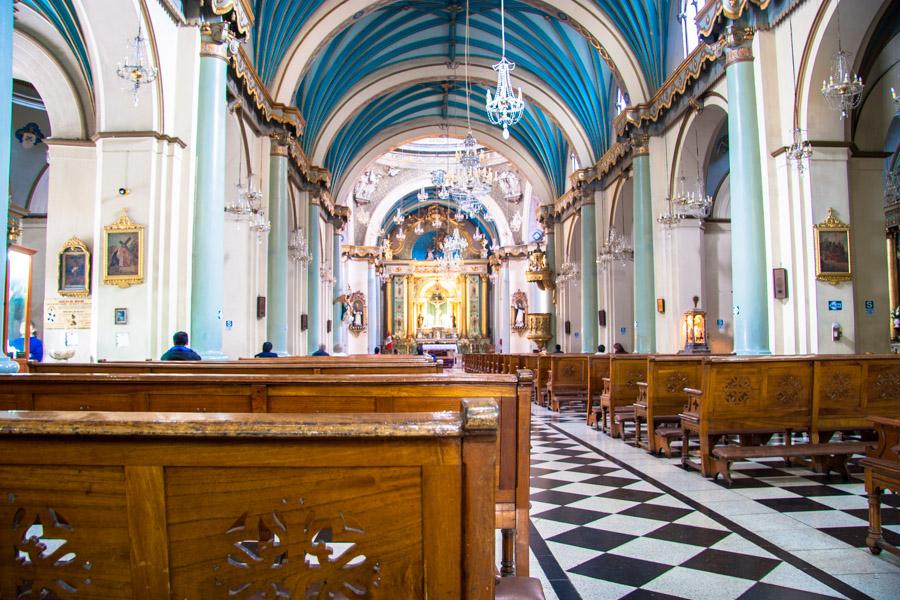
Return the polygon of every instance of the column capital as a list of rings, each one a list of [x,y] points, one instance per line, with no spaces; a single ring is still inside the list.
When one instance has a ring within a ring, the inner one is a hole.
[[[644,131],[636,131],[631,134],[632,157],[649,155],[649,134]]]
[[[237,44],[232,33],[228,22],[221,21],[219,22],[205,22],[200,25],[201,40],[200,51],[201,57],[205,57],[218,58],[227,62],[229,53],[237,48],[232,48],[232,44]]]
[[[271,156],[282,156],[286,158],[289,156],[290,136],[286,131],[276,131],[270,134],[270,152]]]
[[[752,43],[754,35],[754,30],[750,27],[739,25],[729,25],[726,29],[724,37],[726,46],[726,66],[740,62],[752,62],[754,58],[752,51]]]

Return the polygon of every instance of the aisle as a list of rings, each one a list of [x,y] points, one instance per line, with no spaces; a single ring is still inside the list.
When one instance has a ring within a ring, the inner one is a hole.
[[[876,558],[863,548],[866,531],[866,500],[859,478],[845,484],[838,476],[829,479],[802,468],[785,468],[782,461],[737,463],[733,490],[681,469],[676,460],[660,459],[585,427],[581,411],[557,414],[535,406],[532,428],[531,531],[534,575],[543,578],[547,598],[572,599],[665,598],[740,599],[900,598],[900,560],[885,553]],[[900,538],[900,513],[896,496],[884,514],[889,540]]]

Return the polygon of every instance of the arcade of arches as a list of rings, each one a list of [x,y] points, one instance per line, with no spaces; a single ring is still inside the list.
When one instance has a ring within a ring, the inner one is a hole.
[[[3,349],[24,363],[26,346],[42,348],[42,361],[158,360],[181,329],[204,361],[252,357],[267,340],[279,355],[307,356],[321,347],[360,356],[378,349],[447,355],[605,352],[676,354],[690,349],[737,355],[887,354],[900,347],[900,131],[900,3],[896,0],[506,0],[504,46],[526,106],[506,137],[485,112],[485,93],[495,87],[501,46],[500,0],[0,0],[1,180],[10,192],[0,220],[7,233]],[[625,517],[614,535],[644,542],[621,554],[589,541],[587,511],[617,512],[618,505],[684,507],[682,501],[645,481],[608,503],[583,501],[535,524],[545,558],[534,558],[548,597],[620,598],[637,589],[690,597],[688,581],[654,588],[646,562],[632,566],[634,578],[604,578],[603,556],[625,561],[685,544],[641,529],[652,516]],[[721,597],[779,597],[775,585],[809,596],[897,597],[900,563],[824,542],[812,521],[802,525],[811,544],[786,545],[790,559],[757,546],[745,555],[778,562],[783,577],[754,578],[743,589],[724,582]],[[580,440],[579,453],[601,452],[609,473],[632,456],[603,436],[538,407],[535,444]],[[821,92],[840,47],[865,86],[844,118]],[[533,498],[533,509],[601,495],[603,481],[583,484],[579,472],[561,488]],[[733,535],[734,553],[751,523],[726,510],[728,523],[694,512],[690,524]],[[466,192],[459,159],[467,134],[474,135],[478,185]],[[140,63],[153,75],[135,86],[116,73],[135,56],[131,38],[140,31]],[[731,493],[742,510],[757,500],[806,497],[772,483],[770,495]],[[844,504],[823,501],[822,512],[864,509],[855,496]],[[546,445],[538,473],[565,468]],[[804,139],[811,154],[794,161],[792,143]],[[894,507],[884,514],[891,536],[900,535]],[[694,310],[705,318],[701,328],[684,325]],[[638,504],[656,490],[666,502]],[[829,568],[847,558],[851,571]]]

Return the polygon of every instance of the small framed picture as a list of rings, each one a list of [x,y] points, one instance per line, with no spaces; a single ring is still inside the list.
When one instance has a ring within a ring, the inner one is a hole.
[[[58,291],[61,296],[86,297],[90,295],[90,271],[91,263],[90,252],[85,243],[76,236],[67,241],[59,253],[58,264]]]
[[[657,308],[657,312],[661,314],[665,314],[665,302],[664,298],[657,298],[656,300]]]
[[[816,279],[835,285],[852,279],[850,236],[850,226],[837,219],[833,209],[829,208],[825,221],[814,226],[815,240],[816,272]]]
[[[127,308],[114,308],[114,323],[117,325],[126,325],[128,322]]]

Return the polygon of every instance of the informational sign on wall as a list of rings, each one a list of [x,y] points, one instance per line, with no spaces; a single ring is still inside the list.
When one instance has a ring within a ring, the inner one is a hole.
[[[828,300],[828,311],[842,311],[842,304],[843,304],[841,300]]]
[[[91,329],[91,303],[89,298],[73,298],[47,302],[45,306],[45,329]]]
[[[717,319],[716,324],[718,331],[723,332],[725,328],[725,323],[723,319]]]
[[[872,315],[874,314],[875,306],[875,301],[873,300],[866,300],[865,299],[864,304],[865,311],[867,315]]]
[[[233,328],[233,321],[231,320],[226,320],[225,323],[225,327],[227,331],[231,331]]]
[[[625,327],[621,327],[619,331],[621,336],[626,334],[626,329]]]

